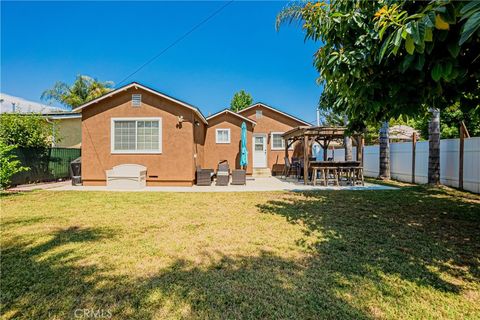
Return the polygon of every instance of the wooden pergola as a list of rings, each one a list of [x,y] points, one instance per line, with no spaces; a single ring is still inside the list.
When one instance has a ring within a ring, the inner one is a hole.
[[[288,157],[288,151],[292,144],[297,141],[301,141],[304,146],[304,171],[307,172],[309,165],[309,150],[312,142],[316,142],[324,149],[323,160],[326,161],[328,148],[332,141],[341,141],[345,137],[346,127],[318,126],[299,126],[288,131],[283,134],[282,137],[285,141],[285,156]],[[357,160],[362,158],[362,153],[363,139],[361,138],[357,140]],[[304,182],[307,184],[308,174],[304,173]]]

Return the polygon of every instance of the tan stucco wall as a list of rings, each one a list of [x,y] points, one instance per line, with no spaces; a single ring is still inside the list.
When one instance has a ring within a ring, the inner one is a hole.
[[[216,169],[220,160],[227,160],[231,169],[239,168],[241,139],[241,125],[244,120],[231,114],[224,113],[209,120],[209,125],[206,133],[205,148],[205,153],[204,168]],[[249,150],[248,159],[248,164],[246,170],[248,175],[252,173],[252,155],[251,151],[252,139],[252,125],[250,122],[246,122],[247,126],[247,150]],[[216,129],[221,129],[230,129],[230,144],[216,144]]]
[[[255,127],[253,133],[264,133],[268,135],[267,144],[267,162],[268,166],[272,171],[281,172],[284,164],[285,150],[272,150],[271,133],[274,132],[285,132],[295,127],[305,125],[300,122],[276,112],[262,106],[257,106],[245,111],[241,111],[239,114],[257,122]],[[262,117],[258,119],[256,117],[256,110],[262,110]],[[289,157],[291,157],[294,151],[289,151]],[[252,152],[250,147],[250,152]]]
[[[55,143],[55,147],[72,148],[80,148],[82,139],[81,129],[82,125],[82,118],[74,118],[72,119],[62,119],[54,120],[55,126],[58,131],[57,133],[58,137]]]
[[[105,184],[105,171],[117,165],[131,163],[140,164],[147,167],[147,185],[191,185],[194,180],[195,165],[194,161],[193,122],[195,116],[192,110],[168,100],[140,89],[131,88],[126,91],[105,99],[84,109],[82,113],[82,178],[85,185],[92,185]],[[162,154],[111,154],[111,119],[117,117],[162,117]],[[131,93],[142,93],[142,107],[131,107]],[[178,116],[184,116],[183,124],[179,125]],[[204,127],[204,123],[200,123],[200,127]]]

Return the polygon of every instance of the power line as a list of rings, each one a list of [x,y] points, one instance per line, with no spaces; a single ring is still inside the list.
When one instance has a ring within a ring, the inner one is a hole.
[[[183,40],[201,26],[210,20],[218,14],[235,0],[231,0],[220,7],[203,20],[194,26],[189,30],[170,44],[156,55],[154,56],[139,67],[133,72],[126,77],[117,84],[118,86],[127,80],[148,65],[158,58],[167,51]]]

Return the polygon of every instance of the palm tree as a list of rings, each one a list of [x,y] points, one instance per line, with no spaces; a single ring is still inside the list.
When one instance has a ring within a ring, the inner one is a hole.
[[[112,90],[113,86],[113,81],[100,82],[95,79],[85,75],[78,75],[72,85],[69,85],[63,82],[56,82],[52,89],[45,90],[42,94],[41,99],[48,101],[56,101],[68,107],[73,108],[77,107],[106,93]]]
[[[390,173],[390,161],[389,138],[389,121],[384,121],[380,129],[379,139],[380,141],[380,149],[379,153],[380,158],[379,165],[379,179],[385,180],[389,180],[391,178]]]
[[[429,123],[429,152],[428,175],[428,183],[431,184],[436,185],[440,184],[440,113],[439,109],[431,108],[430,111],[433,114]]]

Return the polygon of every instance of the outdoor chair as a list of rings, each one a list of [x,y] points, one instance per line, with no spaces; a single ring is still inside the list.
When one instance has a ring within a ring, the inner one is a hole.
[[[284,157],[285,164],[284,166],[283,175],[285,180],[291,173],[292,172],[297,173],[296,165],[291,163],[288,157]]]
[[[212,182],[212,179],[214,175],[214,170],[212,169],[203,169],[199,166],[197,166],[196,173],[196,185],[201,186],[210,186]]]
[[[216,177],[217,177],[216,181],[216,185],[219,186],[228,186],[230,175],[230,171],[227,159],[219,162],[217,169]]]
[[[241,169],[237,169],[232,171],[232,179],[231,184],[234,185],[246,185],[246,171]]]
[[[302,162],[300,158],[296,158],[292,157],[292,171],[295,172],[296,177],[299,179],[300,179],[302,170],[301,164]]]

